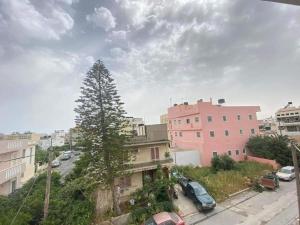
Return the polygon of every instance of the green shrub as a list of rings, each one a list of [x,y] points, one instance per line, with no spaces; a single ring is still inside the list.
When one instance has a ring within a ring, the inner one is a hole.
[[[213,170],[215,171],[224,170],[231,170],[235,168],[235,161],[229,156],[225,154],[224,155],[218,156],[218,155],[213,157],[211,161],[211,165]]]

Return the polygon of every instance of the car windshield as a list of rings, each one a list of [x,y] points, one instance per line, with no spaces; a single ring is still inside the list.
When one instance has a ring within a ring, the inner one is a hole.
[[[148,219],[145,223],[145,225],[157,225],[157,223],[153,220],[155,219],[152,218]]]
[[[291,174],[291,170],[282,168],[280,171],[282,173]]]
[[[200,195],[207,194],[206,190],[202,187],[200,186],[198,187],[197,187],[193,190],[195,190],[195,194],[198,195]]]

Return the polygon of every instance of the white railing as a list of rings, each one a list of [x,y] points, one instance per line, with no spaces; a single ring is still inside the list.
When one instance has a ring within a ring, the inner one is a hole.
[[[0,171],[0,184],[4,183],[9,180],[18,176],[19,175],[21,175],[25,170],[25,163],[20,163],[22,164],[19,164],[15,166],[11,166],[10,168]]]

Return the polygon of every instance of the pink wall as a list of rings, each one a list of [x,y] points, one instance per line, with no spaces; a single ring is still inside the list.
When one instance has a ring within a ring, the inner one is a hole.
[[[271,160],[257,157],[249,156],[247,156],[247,160],[251,161],[255,161],[260,163],[267,164],[271,165],[273,168],[273,169],[277,169],[281,166],[274,160]]]
[[[198,149],[200,152],[199,164],[203,166],[209,166],[214,151],[220,154],[228,153],[229,149],[232,152],[231,156],[236,160],[243,160],[244,156],[243,151],[246,143],[251,135],[251,129],[254,129],[256,135],[258,132],[258,121],[255,113],[261,110],[258,106],[222,106],[214,105],[210,102],[202,102],[198,101],[197,104],[191,105],[180,105],[172,107],[168,109],[168,117],[169,121],[168,126],[169,134],[171,138],[171,146],[175,148],[184,149]],[[214,131],[215,137],[210,137],[210,131]],[[208,116],[212,116],[212,122],[208,122]],[[225,130],[228,130],[230,136],[225,136]],[[199,122],[195,122],[195,117],[199,117]],[[201,138],[197,137],[197,132],[200,132]],[[223,116],[226,116],[227,121],[223,121]],[[186,119],[190,119],[190,123],[188,125]],[[240,134],[240,129],[243,129],[243,134]],[[239,150],[239,155],[236,155],[236,150]],[[240,120],[237,119],[237,115],[241,116]],[[252,120],[249,119],[249,115],[252,115]],[[181,131],[182,137],[178,136]]]

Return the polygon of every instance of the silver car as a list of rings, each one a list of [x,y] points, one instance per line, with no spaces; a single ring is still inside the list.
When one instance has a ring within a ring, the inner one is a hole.
[[[294,167],[292,166],[287,166],[282,168],[275,174],[277,175],[279,179],[289,181],[293,180],[295,178],[295,174]]]
[[[54,168],[55,167],[59,167],[61,163],[58,159],[56,159],[51,162],[51,166]]]

